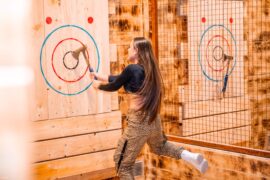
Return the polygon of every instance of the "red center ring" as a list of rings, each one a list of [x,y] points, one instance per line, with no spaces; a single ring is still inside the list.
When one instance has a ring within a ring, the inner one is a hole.
[[[57,73],[55,68],[54,65],[54,55],[57,48],[60,44],[67,40],[74,40],[78,42],[83,46],[84,44],[80,41],[78,39],[72,38],[68,38],[61,40],[56,46],[53,51],[51,61],[52,59],[52,66],[53,70],[58,78],[65,82],[69,83],[73,83],[78,81],[82,79],[84,77],[88,70],[88,68],[87,66],[84,72],[83,75],[74,80],[67,80],[63,78]],[[87,57],[89,60],[89,55],[88,50],[86,51]]]

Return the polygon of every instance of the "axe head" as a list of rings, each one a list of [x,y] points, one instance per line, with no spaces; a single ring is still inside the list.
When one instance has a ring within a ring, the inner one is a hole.
[[[79,60],[79,57],[80,53],[85,51],[87,47],[84,45],[83,46],[79,48],[72,52],[73,59],[74,58],[77,60]]]
[[[224,60],[223,61],[229,60],[233,60],[233,56],[231,56],[224,54]]]

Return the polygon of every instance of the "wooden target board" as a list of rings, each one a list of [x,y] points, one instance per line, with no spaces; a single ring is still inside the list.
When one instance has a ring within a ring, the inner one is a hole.
[[[71,53],[84,45],[87,45],[86,56],[95,72],[110,74],[109,45],[108,5],[107,0],[96,1],[92,0],[86,1],[81,0],[77,1],[73,0],[71,1],[43,1],[42,9],[43,13],[42,19],[43,26],[42,42],[40,37],[37,39],[40,41],[39,52],[39,67],[36,69],[38,83],[37,88],[40,92],[36,94],[42,93],[44,95],[38,95],[40,106],[37,107],[37,119],[50,119],[107,112],[111,112],[111,96],[109,93],[99,92],[92,88],[93,81],[89,78],[90,72],[82,52],[76,60]]]
[[[189,49],[189,101],[194,101],[211,100],[217,98],[224,87],[225,76],[228,76],[225,93],[225,97],[236,97],[244,94],[244,76],[243,57],[244,53],[243,14],[243,3],[239,1],[197,1],[191,0],[189,3],[188,27],[189,35],[188,34]],[[226,56],[232,56],[231,60],[224,58]]]
[[[250,120],[248,109],[248,99],[244,85],[244,64],[243,59],[245,51],[244,45],[243,6],[243,1],[222,1],[204,0],[200,1],[190,0],[188,6],[188,56],[189,60],[188,65],[188,85],[182,87],[180,96],[184,98],[183,103],[181,120],[183,124],[183,136],[188,136],[197,139],[222,143],[236,144],[249,140]]]

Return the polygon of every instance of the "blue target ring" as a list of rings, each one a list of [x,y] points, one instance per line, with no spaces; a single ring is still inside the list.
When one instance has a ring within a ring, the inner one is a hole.
[[[221,27],[225,29],[231,36],[231,37],[233,40],[235,48],[233,49],[235,49],[234,54],[235,54],[234,57],[234,63],[231,69],[228,74],[228,76],[231,74],[236,64],[237,54],[237,46],[236,41],[233,35],[230,30],[223,25],[221,24],[215,24],[217,25],[212,25],[207,28],[203,33],[200,40],[198,52],[198,61],[200,65],[203,75],[209,80],[216,82],[219,82],[223,80],[224,79],[216,79],[209,76],[205,70],[202,65],[201,58],[201,54],[200,50],[201,48],[202,42],[204,39],[206,33],[211,29],[215,27]]]
[[[94,44],[96,51],[98,60],[97,69],[96,67],[96,72],[100,71],[99,70],[100,60],[100,56],[97,44],[91,34],[83,28],[79,26],[70,24],[66,25],[64,25],[57,28],[56,28],[49,33],[46,37],[42,44],[40,52],[40,69],[43,77],[47,85],[56,92],[63,95],[70,96],[77,95],[83,92],[89,88],[92,85],[93,81],[90,83],[84,88],[80,91],[73,93],[65,93],[60,91],[53,87],[47,79],[44,73],[44,71],[42,65],[42,58],[43,50],[48,40],[51,36],[54,33],[58,30],[65,28],[69,28],[70,27],[79,29],[86,33]]]

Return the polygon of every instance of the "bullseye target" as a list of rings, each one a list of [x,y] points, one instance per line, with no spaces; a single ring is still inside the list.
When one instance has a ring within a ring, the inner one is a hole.
[[[79,94],[83,92],[88,89],[91,85],[93,80],[89,76],[89,68],[87,64],[85,59],[88,59],[90,63],[92,68],[97,72],[99,71],[100,60],[100,56],[97,44],[94,38],[88,31],[81,27],[76,25],[63,25],[53,30],[48,34],[43,42],[40,53],[40,66],[41,72],[45,81],[49,87],[59,94],[66,95],[70,96]],[[86,44],[87,48],[84,57],[83,53],[80,53],[78,58],[73,57],[73,52]]]
[[[203,33],[200,40],[198,52],[198,59],[201,70],[204,76],[211,81],[218,82],[223,80],[228,68],[228,77],[232,73],[234,68],[236,64],[237,54],[237,50],[236,41],[233,35],[230,30],[223,25],[219,24],[217,25],[213,25],[207,28]],[[226,58],[223,58],[227,55],[234,57],[231,63],[231,65],[227,67],[228,64]]]

